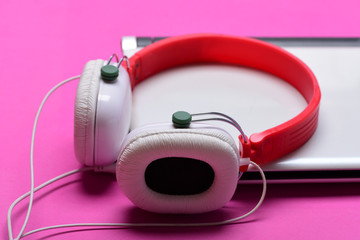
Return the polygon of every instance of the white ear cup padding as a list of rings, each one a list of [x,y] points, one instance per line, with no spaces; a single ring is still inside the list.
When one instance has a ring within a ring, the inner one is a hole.
[[[99,89],[99,84],[101,67],[104,65],[104,60],[94,60],[88,62],[85,66],[80,78],[79,84],[78,84],[75,102],[74,131],[74,145],[75,153],[76,157],[80,163],[90,166],[94,164],[93,162],[94,136],[95,120],[97,97]]]
[[[215,128],[197,129],[147,129],[132,135],[123,145],[123,150],[119,156],[116,173],[118,182],[124,193],[137,206],[148,211],[162,213],[200,213],[215,210],[225,205],[232,197],[235,191],[237,184],[239,171],[239,152],[231,136],[221,129]],[[146,169],[149,164],[154,161],[165,157],[176,157],[191,158],[204,161],[210,165],[214,171],[215,175],[213,183],[210,188],[203,192],[191,195],[172,195],[159,193],[154,191],[147,186],[144,175]]]

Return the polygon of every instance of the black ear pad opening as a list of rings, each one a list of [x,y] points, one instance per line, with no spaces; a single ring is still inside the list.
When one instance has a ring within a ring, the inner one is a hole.
[[[191,158],[175,157],[168,157],[155,160],[148,165],[145,171],[145,181],[147,186],[154,191],[159,193],[171,195],[189,195],[198,194],[204,192],[210,188],[214,182],[215,174],[213,168],[207,163],[203,161]]]

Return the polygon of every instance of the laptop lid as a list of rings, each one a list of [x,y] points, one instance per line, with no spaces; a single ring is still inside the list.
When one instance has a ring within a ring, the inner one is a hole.
[[[330,181],[360,181],[360,149],[358,151],[360,130],[360,39],[356,38],[259,38],[284,48],[304,61],[312,70],[318,79],[322,94],[318,129],[310,140],[303,147],[271,164],[263,167],[270,180],[279,182]],[[276,126],[300,113],[305,108],[306,103],[302,96],[291,86],[283,81],[271,75],[252,69],[231,66],[211,65],[197,65],[172,69],[153,76],[134,89],[133,118],[133,128],[149,123],[169,121],[172,113],[179,110],[185,110],[191,113],[213,111],[223,112],[235,118],[240,124],[247,135]],[[122,42],[123,54],[129,57],[142,48],[163,38],[123,37]],[[249,173],[244,174],[243,179],[250,181],[255,181],[259,179],[258,174],[251,169]],[[237,140],[237,132],[230,126],[213,122],[228,130]]]

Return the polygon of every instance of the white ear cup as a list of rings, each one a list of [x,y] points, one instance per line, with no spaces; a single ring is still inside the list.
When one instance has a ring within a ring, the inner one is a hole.
[[[239,152],[232,138],[228,133],[221,129],[213,127],[201,127],[202,124],[191,124],[190,129],[175,129],[170,125],[148,127],[133,131],[125,141],[123,145],[123,149],[118,160],[116,172],[117,180],[125,195],[137,206],[148,211],[162,213],[200,213],[215,210],[226,204],[232,197],[237,186],[239,170]],[[214,172],[214,177],[211,186],[206,190],[197,194],[176,195],[157,192],[149,187],[145,179],[145,172],[150,164],[159,159],[169,158],[170,162],[172,157],[185,158],[200,160],[210,165]]]
[[[132,96],[129,77],[127,71],[122,67],[120,67],[117,80],[110,82],[108,82],[101,80],[100,84],[97,104],[95,128],[95,136],[94,157],[95,165],[107,165],[115,163],[120,152],[122,143],[125,138],[128,134],[130,130],[131,114],[131,104]]]
[[[94,165],[93,151],[94,147],[94,139],[95,119],[96,105],[98,94],[99,89],[100,73],[101,68],[104,64],[104,60],[94,60],[88,62],[85,66],[80,78],[79,84],[78,84],[75,102],[74,121],[74,145],[75,153],[76,157],[80,163],[91,166]]]
[[[101,79],[101,68],[106,64],[104,60],[94,60],[87,63],[80,78],[77,90],[75,105],[74,132],[74,143],[75,153],[78,161],[85,165],[92,166],[107,165],[115,162],[120,151],[122,141],[128,133],[130,125],[131,109],[131,92],[129,76],[126,70],[121,66],[119,70],[119,75],[117,79],[111,82],[107,82]]]

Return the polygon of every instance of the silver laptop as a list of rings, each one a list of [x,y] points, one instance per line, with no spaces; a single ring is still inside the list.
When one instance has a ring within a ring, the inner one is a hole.
[[[319,82],[322,94],[318,129],[312,138],[301,148],[271,164],[264,167],[268,179],[277,182],[303,182],[360,181],[360,38],[260,38],[286,49],[304,61],[314,72]],[[172,113],[181,109],[192,113],[214,111],[222,112],[235,118],[240,124],[247,135],[268,129],[290,119],[299,113],[306,105],[305,100],[293,87],[278,78],[256,70],[234,66],[205,64],[175,68],[158,74],[138,85],[134,91],[133,114],[132,128],[150,123],[170,121]],[[163,38],[137,37],[122,37],[122,53],[130,57],[142,48]],[[248,173],[244,174],[243,179],[254,183],[260,179],[259,174],[252,168]],[[213,123],[227,129],[237,139],[238,133],[232,127],[222,123]]]

